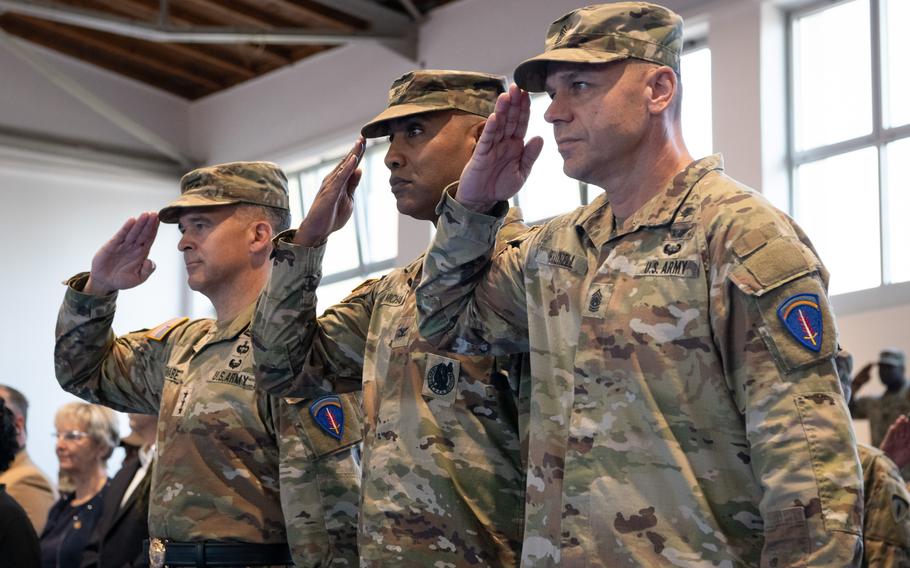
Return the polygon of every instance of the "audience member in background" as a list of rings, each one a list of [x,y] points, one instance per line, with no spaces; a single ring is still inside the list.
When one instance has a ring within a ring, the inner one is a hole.
[[[128,437],[132,442],[121,468],[113,478],[105,495],[102,513],[83,555],[81,568],[130,568],[149,565],[147,550],[143,546],[143,541],[149,538],[148,523],[148,510],[151,475],[149,473],[152,467],[156,451],[157,415],[129,414],[131,433]]]
[[[910,392],[904,376],[905,364],[905,353],[897,348],[887,348],[881,351],[878,362],[878,377],[887,389],[881,396],[854,397],[849,406],[854,419],[868,419],[870,422],[871,444],[879,448],[889,427],[900,415],[910,413]],[[863,367],[856,375],[852,382],[854,396],[870,379],[873,362]]]
[[[856,444],[864,477],[863,566],[885,568],[910,566],[910,494],[900,473],[899,466],[906,465],[910,453],[900,447],[906,448],[910,439],[910,422],[902,415],[889,429],[883,441],[881,450],[864,444]],[[852,354],[840,349],[835,359],[837,370],[845,391],[845,396],[850,396],[849,387],[853,364]],[[887,448],[897,450],[892,455]],[[895,457],[904,462],[891,461]]]
[[[5,491],[5,486],[0,483],[0,558],[3,565],[19,568],[31,568],[40,565],[40,553],[37,535],[22,507]],[[20,448],[17,438],[16,414],[6,407],[4,399],[0,399],[0,472],[5,472],[14,461]]]
[[[28,401],[20,391],[7,385],[0,385],[0,399],[4,400],[8,409],[12,412],[15,420],[16,439],[18,443],[19,450],[9,469],[0,474],[0,484],[5,484],[7,493],[19,503],[26,512],[36,532],[40,534],[44,527],[49,510],[57,498],[56,492],[50,480],[31,460],[26,450]]]
[[[56,438],[56,452],[59,460],[61,496],[51,509],[41,539],[42,567],[47,568],[79,568],[83,552],[102,513],[104,496],[110,482],[106,473],[106,462],[118,442],[119,436],[117,419],[114,411],[101,406],[80,402],[71,402],[61,407],[55,416]],[[72,489],[64,493],[63,487]]]

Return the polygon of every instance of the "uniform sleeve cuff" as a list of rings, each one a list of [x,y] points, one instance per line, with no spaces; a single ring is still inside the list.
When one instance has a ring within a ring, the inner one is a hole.
[[[89,276],[89,272],[81,272],[63,282],[67,287],[64,300],[64,307],[69,311],[78,315],[93,319],[106,316],[114,313],[116,306],[117,291],[100,297],[82,292]]]
[[[317,247],[305,247],[292,243],[296,230],[289,230],[281,233],[273,239],[273,250],[272,254],[273,266],[273,273],[272,278],[288,278],[292,279],[309,278],[321,279],[322,274],[321,270],[324,253],[327,245],[323,244]]]
[[[480,242],[493,243],[509,208],[507,202],[500,202],[496,204],[490,214],[477,213],[465,207],[453,197],[454,191],[454,184],[446,189],[436,211],[439,216],[439,224],[447,227],[449,235]]]

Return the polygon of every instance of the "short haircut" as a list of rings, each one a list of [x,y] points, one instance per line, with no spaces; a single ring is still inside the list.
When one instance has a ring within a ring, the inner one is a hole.
[[[66,420],[78,423],[80,428],[84,431],[97,443],[108,448],[103,460],[108,459],[119,442],[119,423],[115,412],[108,408],[98,405],[81,402],[70,402],[59,408],[55,416],[55,420]]]
[[[17,440],[17,431],[15,425],[15,416],[11,409],[7,408],[4,400],[0,398],[0,472],[6,471],[10,466],[19,450],[19,446]]]
[[[23,420],[27,421],[27,416],[29,404],[27,398],[18,390],[8,385],[0,384],[0,396],[6,401],[7,405],[14,413],[18,412],[22,416]]]
[[[265,218],[268,221],[272,228],[274,235],[286,230],[290,227],[290,212],[284,209],[269,206],[241,203],[238,208],[251,217]]]

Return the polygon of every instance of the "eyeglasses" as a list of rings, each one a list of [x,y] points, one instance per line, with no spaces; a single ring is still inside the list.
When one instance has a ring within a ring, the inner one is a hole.
[[[63,440],[70,442],[79,441],[89,436],[87,432],[76,430],[68,430],[70,431],[56,432],[52,433],[52,437],[53,437],[59,440],[62,437]]]

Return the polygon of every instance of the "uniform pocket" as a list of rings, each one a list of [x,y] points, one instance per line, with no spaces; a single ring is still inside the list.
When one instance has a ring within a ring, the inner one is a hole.
[[[802,504],[805,509],[819,511],[826,531],[840,531],[860,535],[862,527],[862,500],[854,498],[860,490],[855,481],[861,476],[856,461],[843,459],[855,452],[848,409],[841,395],[830,392],[803,393],[794,397],[802,429],[808,443],[812,468],[818,492],[819,502]]]
[[[833,358],[836,351],[836,326],[824,287],[815,275],[802,276],[796,280],[778,284],[758,295],[750,293],[751,301],[760,314],[761,320],[758,330],[780,370],[785,374]]]
[[[363,425],[361,405],[357,394],[344,394],[342,395],[331,395],[294,403],[296,424],[297,431],[317,459],[343,450],[361,442]]]

